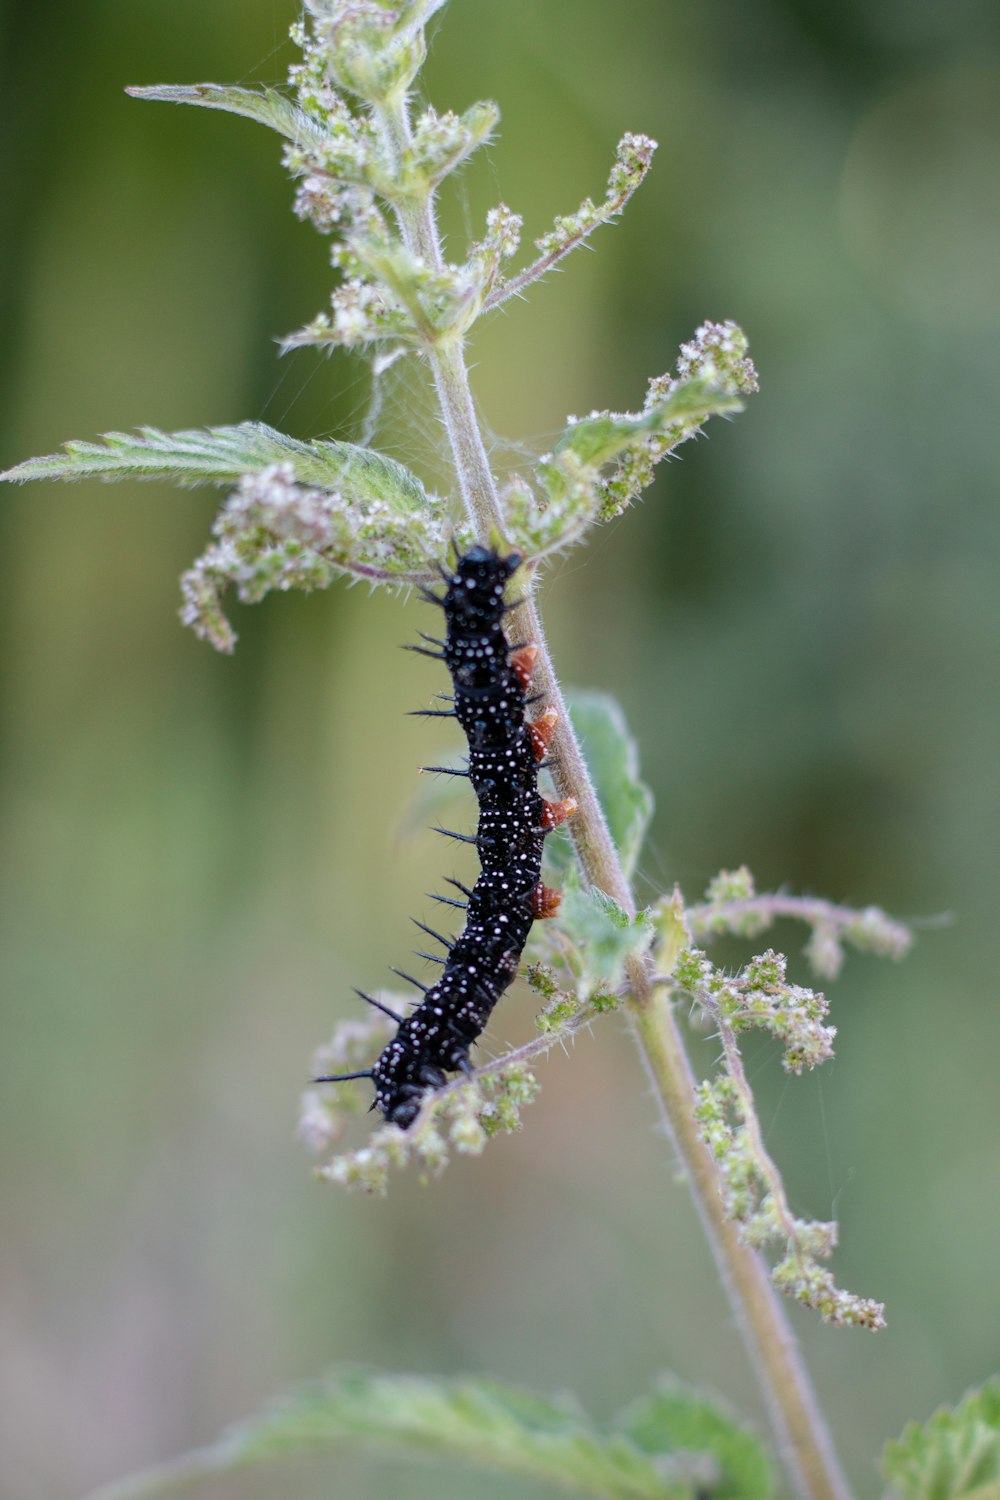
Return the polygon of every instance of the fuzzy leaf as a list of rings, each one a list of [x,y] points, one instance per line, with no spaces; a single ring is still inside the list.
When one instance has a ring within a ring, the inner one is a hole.
[[[711,1454],[723,1478],[711,1487],[712,1500],[763,1500],[772,1493],[773,1479],[769,1457],[757,1437],[748,1429],[704,1397],[671,1380],[663,1379],[651,1396],[641,1398],[618,1417],[615,1424],[643,1451],[652,1454],[678,1450]]]
[[[321,127],[307,114],[276,88],[251,89],[207,83],[191,85],[132,86],[125,90],[133,98],[194,105],[232,113],[258,121],[298,144],[317,144],[325,138]]]
[[[610,897],[595,887],[581,885],[576,870],[571,868],[564,880],[559,918],[560,937],[574,943],[572,961],[580,996],[616,991],[622,982],[625,960],[646,952],[657,933],[653,917],[648,910],[640,911],[634,918]]]
[[[229,484],[276,463],[292,463],[297,483],[322,487],[356,489],[368,499],[381,501],[400,513],[428,508],[429,500],[419,480],[401,464],[378,453],[349,443],[327,440],[299,441],[260,423],[167,433],[145,426],[136,434],[110,432],[100,442],[72,441],[65,443],[61,453],[30,459],[1,474],[0,479],[18,482],[37,479],[75,480],[88,478],[169,480],[188,486],[206,483]]]
[[[594,691],[575,691],[569,697],[569,711],[574,727],[582,741],[588,766],[596,783],[598,795],[627,876],[631,877],[652,816],[654,803],[651,790],[640,778],[638,746],[629,729],[621,706],[612,696]]]
[[[935,1413],[925,1424],[910,1423],[897,1440],[886,1445],[883,1455],[883,1471],[894,1493],[910,1500],[1000,1500],[1000,1379],[994,1378],[979,1390],[970,1392],[954,1410],[944,1408]]]
[[[464,1460],[587,1494],[633,1500],[689,1500],[705,1487],[705,1473],[692,1477],[683,1458],[673,1459],[676,1448],[636,1442],[625,1433],[599,1428],[569,1402],[557,1402],[478,1378],[439,1380],[345,1370],[321,1383],[297,1390],[248,1421],[227,1431],[217,1442],[173,1462],[114,1484],[91,1496],[89,1500],[133,1500],[165,1493],[191,1482],[289,1457],[318,1452],[343,1441]]]

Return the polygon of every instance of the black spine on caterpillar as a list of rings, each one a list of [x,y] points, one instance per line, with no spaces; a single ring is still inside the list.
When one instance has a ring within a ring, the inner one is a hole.
[[[541,885],[542,850],[546,832],[571,811],[571,804],[547,804],[537,789],[538,763],[556,720],[550,714],[533,726],[526,721],[526,685],[531,657],[512,649],[503,630],[505,587],[522,559],[476,546],[459,558],[442,599],[429,594],[444,610],[447,629],[442,654],[453,679],[453,711],[468,740],[468,773],[480,807],[475,841],[482,870],[468,896],[465,928],[449,943],[441,974],[412,1013],[401,1020],[396,1034],[373,1064],[374,1104],[388,1120],[406,1129],[417,1116],[425,1093],[444,1084],[448,1072],[469,1070],[469,1049],[481,1034],[499,998],[514,978],[533,920],[554,911],[558,896]]]

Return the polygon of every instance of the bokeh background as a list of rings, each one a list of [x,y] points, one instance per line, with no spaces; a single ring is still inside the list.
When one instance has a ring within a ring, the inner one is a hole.
[[[529,237],[603,185],[615,140],[630,127],[661,141],[653,173],[620,225],[477,334],[475,386],[500,459],[546,446],[568,412],[633,405],[703,317],[734,317],[748,330],[763,386],[745,414],[684,450],[635,512],[551,569],[543,601],[564,679],[621,696],[659,806],[643,869],[646,896],[678,880],[693,898],[718,868],[748,862],[760,883],[883,905],[922,924],[915,953],[901,968],[853,958],[832,993],[839,1056],[821,1078],[785,1083],[772,1048],[753,1056],[768,1137],[801,1211],[841,1219],[840,1281],[887,1301],[890,1329],[879,1337],[795,1320],[858,1494],[876,1494],[880,1442],[1000,1366],[997,931],[997,355],[1000,332],[1000,25],[987,0],[707,0],[451,0],[436,28],[424,86],[439,108],[498,98],[502,132],[443,207],[455,254],[500,196],[525,215]],[[346,1197],[313,1181],[294,1123],[311,1050],[411,946],[408,920],[447,853],[399,830],[433,733],[403,714],[441,686],[433,667],[396,649],[426,622],[417,606],[342,588],[238,611],[239,650],[223,660],[178,625],[176,577],[205,544],[215,498],[152,486],[8,488],[0,497],[2,653],[0,1491],[5,1500],[70,1500],[98,1481],[204,1440],[273,1392],[342,1359],[401,1370],[490,1372],[546,1392],[572,1388],[598,1416],[617,1410],[664,1368],[718,1391],[759,1420],[760,1402],[630,1045],[613,1019],[543,1068],[544,1090],[522,1133],[428,1187],[402,1177],[385,1203]],[[277,358],[273,339],[311,317],[328,294],[324,241],[292,218],[278,139],[242,120],[128,101],[126,83],[280,80],[291,58],[286,0],[9,1],[2,10],[3,221],[0,464],[143,421],[169,428],[262,419],[301,435],[355,435],[371,394],[363,367],[345,358]],[[323,1463],[215,1489],[217,1496],[534,1496],[525,1484],[342,1452]],[[382,423],[383,442],[440,487],[447,482],[431,408],[417,400],[413,427]],[[494,1022],[495,1046],[527,1034],[531,1002],[521,995]]]

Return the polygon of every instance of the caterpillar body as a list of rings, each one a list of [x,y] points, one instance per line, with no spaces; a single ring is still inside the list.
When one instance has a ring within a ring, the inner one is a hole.
[[[476,836],[451,835],[475,843],[482,870],[472,888],[457,886],[467,901],[436,898],[466,910],[465,926],[456,938],[447,938],[417,923],[446,949],[441,975],[410,1014],[403,1018],[368,996],[361,997],[396,1019],[399,1029],[368,1071],[315,1080],[323,1082],[370,1076],[375,1088],[373,1107],[404,1130],[414,1122],[426,1093],[443,1085],[449,1072],[470,1070],[469,1051],[482,1032],[500,996],[514,978],[533,921],[556,912],[560,895],[540,882],[544,836],[574,811],[574,801],[548,802],[538,791],[538,771],[558,719],[551,709],[532,722],[526,719],[527,690],[537,649],[533,645],[511,647],[504,630],[506,587],[522,558],[476,545],[458,558],[442,596],[426,590],[424,597],[443,608],[446,624],[445,641],[424,637],[441,651],[412,647],[446,662],[454,684],[451,709],[417,711],[435,716],[454,715],[468,739],[468,767],[451,773],[468,777],[478,800],[479,814]]]

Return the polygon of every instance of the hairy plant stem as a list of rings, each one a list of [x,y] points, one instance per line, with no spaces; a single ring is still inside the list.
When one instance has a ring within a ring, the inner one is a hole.
[[[488,545],[492,533],[503,534],[503,519],[497,492],[474,407],[460,336],[456,335],[429,343],[424,354],[431,370],[464,505],[479,538]],[[395,204],[395,213],[405,247],[431,267],[440,271],[444,261],[432,201],[429,195],[416,202],[402,201]],[[395,97],[373,111],[389,160],[399,167],[412,138],[405,99]]]
[[[694,1080],[668,996],[652,984],[653,966],[635,959],[627,967],[631,1024],[661,1106],[664,1121],[693,1191],[700,1218],[766,1402],[789,1479],[799,1500],[849,1500],[849,1492],[806,1370],[762,1258],[740,1242],[735,1226],[724,1217],[715,1165],[696,1132]],[[573,729],[545,641],[530,583],[519,616],[525,627],[524,636],[538,647],[532,685],[559,716],[549,755],[559,796],[576,798],[577,808],[568,825],[585,877],[634,915],[635,903]],[[472,399],[462,341],[456,336],[430,343],[425,352],[439,399],[461,496],[477,538],[486,545],[503,536],[502,511]],[[437,269],[443,261],[431,199],[418,203],[398,203],[395,210],[406,247]],[[374,110],[385,145],[392,158],[399,163],[411,137],[405,101],[400,98]]]

